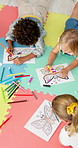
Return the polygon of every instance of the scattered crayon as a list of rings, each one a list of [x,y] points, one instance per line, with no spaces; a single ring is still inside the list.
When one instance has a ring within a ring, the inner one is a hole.
[[[32,93],[36,99],[38,99],[33,90]]]
[[[5,102],[6,102],[6,100],[3,88],[1,86],[2,95]]]
[[[8,104],[16,103],[27,102],[29,100],[20,100],[20,101],[8,102]]]
[[[31,77],[28,82],[28,85],[32,82],[33,78],[34,77]]]
[[[0,129],[9,119],[13,116],[11,116],[5,120],[2,124],[1,126],[0,124]]]
[[[15,78],[23,77],[27,77],[31,75],[18,75],[20,76],[15,76]]]
[[[5,67],[3,67],[1,77],[0,81],[2,82],[3,77],[4,73]]]
[[[10,74],[13,74],[10,66],[9,69]]]
[[[25,73],[23,72],[19,73],[16,73],[8,75],[6,76],[11,76],[23,74]]]
[[[15,96],[33,96],[33,94],[16,94],[14,93]]]

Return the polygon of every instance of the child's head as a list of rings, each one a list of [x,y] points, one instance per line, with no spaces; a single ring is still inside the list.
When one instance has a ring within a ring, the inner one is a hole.
[[[69,133],[71,135],[75,132],[73,131],[78,132],[78,101],[74,96],[67,94],[65,94],[63,95],[56,96],[52,102],[52,107],[53,111],[57,114],[59,118],[67,122],[71,122]],[[75,104],[72,104],[73,103]]]
[[[74,29],[69,29],[65,31],[64,31],[60,37],[59,42],[62,46],[63,44],[67,46],[68,47],[68,51],[69,49],[71,53],[72,52],[74,55],[74,56],[78,55],[78,30]]]
[[[35,44],[38,40],[38,39],[40,36],[40,30],[36,22],[32,20],[28,19],[22,19],[17,22],[19,23],[16,23],[16,25],[14,27],[13,33],[16,40],[19,44],[24,45],[29,45],[27,46]]]

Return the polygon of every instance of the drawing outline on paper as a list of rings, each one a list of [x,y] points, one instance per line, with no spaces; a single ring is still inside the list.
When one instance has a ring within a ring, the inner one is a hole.
[[[51,113],[51,108],[46,105],[44,107],[44,113],[41,117],[41,118],[32,122],[31,125],[38,129],[42,129],[44,133],[48,136],[52,131],[52,123],[53,125],[56,120],[56,119],[54,115],[52,111]]]
[[[58,122],[56,118],[56,117],[54,113],[54,112],[51,111],[51,106],[48,104],[52,102],[47,101],[49,100],[44,100],[43,102],[32,116],[29,120],[24,127],[30,131],[46,141],[50,141],[49,140],[54,133],[56,129],[57,129],[61,122],[60,118]]]
[[[6,64],[13,64],[13,61],[12,60],[18,57],[23,57],[27,55],[28,55],[29,48],[25,47],[15,47],[13,53],[14,55],[13,56],[8,54],[4,49],[3,63]],[[29,60],[24,63],[35,63],[35,58],[33,58]],[[29,53],[33,51],[32,50],[35,48],[31,48]]]
[[[50,85],[59,84],[68,82],[73,81],[74,81],[74,78],[71,72],[72,71],[69,71],[68,76],[66,78],[62,78],[60,75],[59,71],[67,66],[67,63],[63,63],[65,64],[56,65],[52,66],[55,71],[56,72],[50,73],[52,72],[47,72],[43,69],[45,68],[42,68],[36,69],[37,74],[41,85],[43,88],[43,85],[49,84]]]

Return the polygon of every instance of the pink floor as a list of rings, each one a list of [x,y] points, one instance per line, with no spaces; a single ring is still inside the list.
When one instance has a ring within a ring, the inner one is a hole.
[[[61,124],[49,141],[50,142],[47,142],[38,137],[34,134],[25,129],[24,126],[26,123],[37,109],[44,100],[45,99],[49,100],[50,101],[55,97],[48,94],[38,93],[36,92],[37,97],[38,95],[38,100],[37,100],[33,97],[31,97],[30,101],[25,103],[12,104],[12,109],[11,107],[10,114],[8,116],[12,115],[12,117],[5,125],[2,129],[2,133],[0,135],[0,148],[65,148],[65,147],[60,144],[58,138],[60,130],[63,126],[65,124],[61,123]],[[14,21],[17,17],[17,8],[15,7],[5,6],[0,12],[0,38],[3,37],[5,37],[5,35],[8,30],[9,26],[13,20]],[[68,147],[66,148],[71,148],[72,147]],[[18,100],[18,96],[16,99]],[[24,97],[23,99],[25,99]]]

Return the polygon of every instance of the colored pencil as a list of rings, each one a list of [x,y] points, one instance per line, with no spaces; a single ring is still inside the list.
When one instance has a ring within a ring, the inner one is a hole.
[[[24,74],[24,72],[20,72],[22,73],[16,73],[8,75],[6,76],[12,76],[22,74]]]
[[[1,42],[0,44],[3,48],[7,50],[7,49]]]
[[[16,94],[14,93],[15,96],[33,96],[33,94]]]
[[[10,77],[0,82],[1,83],[5,82],[13,78],[14,77]]]
[[[11,81],[5,82],[4,83],[5,85],[9,85],[7,84],[12,83],[12,81],[16,81],[20,79],[21,78],[15,78],[11,79]]]
[[[0,45],[5,49],[7,50],[5,51],[12,55],[14,55],[11,51],[6,48],[1,42]]]
[[[4,73],[5,67],[3,67],[1,77],[0,81],[2,82],[3,77]]]
[[[23,77],[27,77],[31,75],[18,75],[20,76],[15,76],[15,78]]]
[[[14,55],[11,51],[6,48],[1,42],[0,45],[5,49],[7,50],[5,51],[12,55]]]
[[[20,100],[20,101],[8,102],[8,104],[16,103],[27,102],[29,100]]]
[[[9,69],[10,74],[13,74],[10,66]]]
[[[6,100],[3,88],[1,86],[1,90],[4,101],[6,102]]]
[[[12,85],[8,90],[7,88],[7,92],[9,92],[13,90],[15,85]]]
[[[11,97],[19,87],[17,86],[10,94],[8,98],[9,100]]]
[[[12,81],[13,83],[17,85],[20,89],[27,93],[27,90],[26,90],[21,86],[16,83],[17,82]]]
[[[59,120],[55,112],[52,110],[55,116],[57,121],[59,122]]]
[[[15,84],[12,88],[7,91],[8,93],[9,96],[14,90],[17,86]]]
[[[13,116],[11,116],[5,120],[2,124],[1,126],[0,124],[0,129],[9,119]]]
[[[50,71],[51,73],[52,71],[52,70],[51,66],[48,65],[47,67]]]
[[[10,50],[6,49],[6,53],[7,51],[10,55],[14,55]]]
[[[5,90],[5,91],[12,87],[14,84],[13,82],[12,84],[8,86]]]
[[[33,90],[32,93],[36,99],[38,99]]]
[[[15,87],[13,86],[17,86],[13,83],[9,86],[11,87],[7,87],[9,88],[5,90],[8,92],[13,88]],[[18,83],[20,82],[18,81],[17,81]]]

